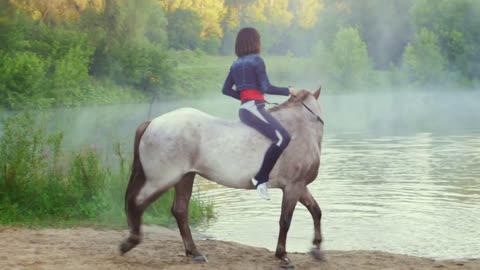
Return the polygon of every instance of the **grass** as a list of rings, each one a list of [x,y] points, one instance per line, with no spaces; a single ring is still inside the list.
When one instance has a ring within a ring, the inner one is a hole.
[[[178,64],[175,73],[175,79],[172,92],[181,97],[202,96],[216,94],[221,94],[222,87],[231,65],[236,59],[236,56],[211,56],[189,51],[175,52],[175,58]],[[313,58],[290,56],[268,56],[263,56],[270,81],[273,85],[286,87],[291,85],[299,89],[307,89],[311,91],[315,90],[320,86],[327,86],[330,91],[346,91],[336,85],[327,75],[326,66],[319,63]]]
[[[290,55],[281,56],[263,55],[270,81],[275,86],[293,86],[299,89],[306,89],[313,91],[321,86],[330,93],[353,93],[361,91],[368,92],[376,91],[417,89],[426,87],[410,82],[401,69],[378,70],[369,69],[366,76],[362,81],[346,83],[351,78],[337,78],[333,66],[317,56],[301,57]],[[175,78],[172,93],[180,97],[210,96],[220,94],[225,79],[232,63],[236,60],[236,56],[209,56],[200,52],[184,51],[173,52],[173,57],[178,63],[175,73]],[[455,87],[456,80],[452,80],[451,87]],[[464,83],[467,88],[468,84]]]
[[[96,226],[121,228],[126,226],[124,207],[124,196],[129,174],[128,165],[131,161],[124,152],[120,144],[116,144],[114,148],[117,165],[111,166],[102,158],[106,155],[92,145],[75,151],[65,151],[62,147],[63,133],[59,132],[51,134],[47,132],[45,121],[35,121],[29,113],[21,113],[7,117],[3,120],[3,130],[0,136],[0,224],[11,225],[44,226],[51,226],[62,227],[76,225],[92,225]],[[167,225],[173,222],[170,212],[174,192],[171,190],[149,207],[144,218],[147,223]],[[193,198],[190,205],[190,218],[193,223],[213,217],[213,210],[211,204]]]

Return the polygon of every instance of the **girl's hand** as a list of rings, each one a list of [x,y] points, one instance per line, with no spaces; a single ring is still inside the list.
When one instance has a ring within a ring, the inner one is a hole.
[[[294,89],[296,88],[291,87],[287,88],[289,89],[289,94],[293,96],[297,96],[298,90]]]

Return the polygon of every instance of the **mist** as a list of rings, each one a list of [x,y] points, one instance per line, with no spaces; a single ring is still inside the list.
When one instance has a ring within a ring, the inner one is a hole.
[[[322,108],[325,124],[325,136],[352,133],[363,134],[367,136],[406,136],[421,133],[430,133],[434,135],[456,135],[480,133],[480,110],[478,110],[478,100],[480,100],[480,92],[454,89],[447,91],[431,91],[411,90],[378,92],[340,93],[329,93],[329,88],[323,89],[319,101]],[[124,146],[126,151],[130,152],[131,145],[136,128],[142,121],[153,118],[169,111],[183,107],[192,107],[231,121],[238,121],[238,101],[222,95],[220,90],[215,94],[211,94],[207,97],[154,103],[92,106],[67,109],[54,109],[50,111],[43,111],[40,118],[46,119],[52,131],[65,131],[64,143],[66,147],[80,147],[90,145],[104,149],[111,149],[114,143],[121,142]],[[267,96],[267,100],[271,102],[284,102],[286,97]]]

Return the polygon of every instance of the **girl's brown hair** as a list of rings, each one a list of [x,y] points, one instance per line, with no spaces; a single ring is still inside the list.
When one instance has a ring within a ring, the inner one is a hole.
[[[243,28],[238,32],[235,43],[235,52],[238,57],[249,54],[256,54],[260,53],[261,44],[259,32],[255,28],[247,27]]]

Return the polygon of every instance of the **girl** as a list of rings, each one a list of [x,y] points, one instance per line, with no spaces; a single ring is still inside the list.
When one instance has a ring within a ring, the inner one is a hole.
[[[272,142],[266,153],[262,164],[260,170],[252,180],[252,182],[257,188],[259,195],[264,199],[269,200],[267,185],[270,173],[279,157],[290,141],[290,135],[282,126],[265,108],[265,103],[264,94],[285,95],[283,96],[294,95],[295,97],[296,91],[294,88],[278,87],[271,85],[267,76],[264,61],[259,55],[261,47],[260,36],[256,29],[248,27],[240,30],[237,35],[235,45],[235,52],[238,58],[232,65],[224,84],[223,89],[223,94],[230,96],[241,101],[239,115],[242,122],[256,130],[271,140]],[[231,88],[235,85],[235,89]]]

